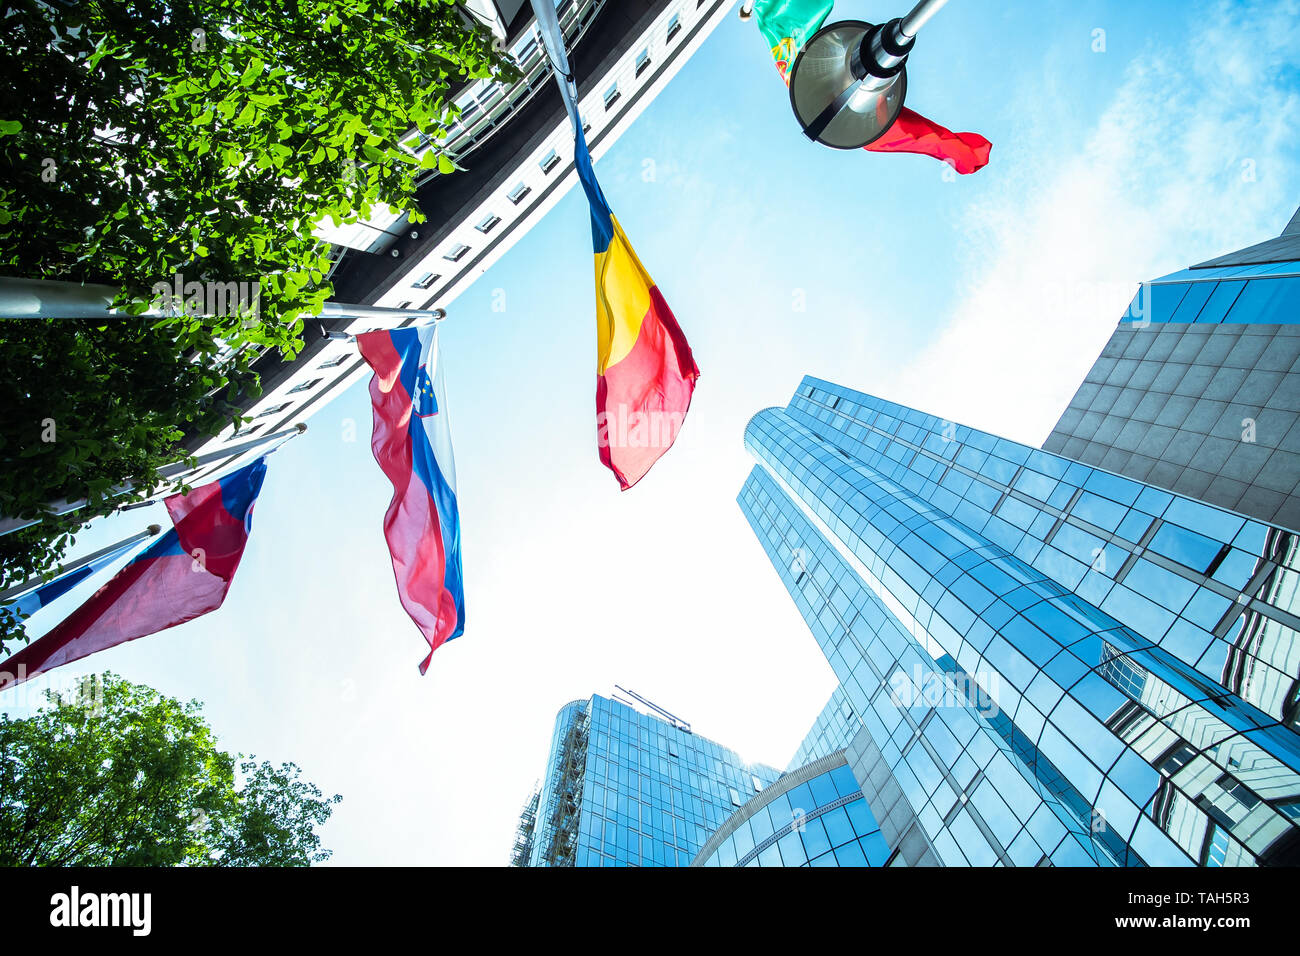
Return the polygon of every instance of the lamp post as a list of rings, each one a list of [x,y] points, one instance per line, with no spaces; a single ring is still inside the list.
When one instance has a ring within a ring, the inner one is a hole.
[[[948,0],[920,0],[909,14],[878,25],[848,19],[821,27],[805,44],[792,66],[789,88],[792,107],[805,135],[815,141],[838,149],[856,149],[868,145],[889,129],[903,108],[907,88],[906,63],[918,32]]]

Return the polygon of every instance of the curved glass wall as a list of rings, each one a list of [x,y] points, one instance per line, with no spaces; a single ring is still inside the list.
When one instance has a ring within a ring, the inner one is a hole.
[[[724,866],[791,867],[814,866],[849,867],[884,866],[892,854],[841,751],[783,777],[731,817],[694,860],[692,866]]]

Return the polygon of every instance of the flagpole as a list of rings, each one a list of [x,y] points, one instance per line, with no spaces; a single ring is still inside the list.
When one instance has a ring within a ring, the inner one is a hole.
[[[307,425],[301,422],[288,429],[230,448],[212,452],[198,457],[192,465],[182,461],[158,468],[159,477],[166,479],[213,462],[237,456],[280,438],[288,439],[307,431]],[[79,510],[87,504],[87,498],[70,501],[66,499],[48,503],[46,512],[39,517],[32,519],[9,517],[0,518],[0,537],[41,522],[47,515],[60,516]],[[134,484],[129,482],[109,489],[109,497],[133,490]],[[136,504],[142,506],[152,502],[141,502]]]
[[[946,4],[949,0],[920,0],[912,11],[902,18],[898,31],[905,37],[915,37],[921,28]]]
[[[158,306],[155,300],[150,300],[150,308],[138,315],[128,315],[111,307],[120,289],[106,284],[84,284],[61,280],[0,277],[0,316],[6,319],[95,319],[111,317],[128,319],[141,318],[174,317],[173,310]],[[406,316],[433,316],[434,312],[331,301],[322,304],[320,313],[313,318],[336,320],[370,318],[383,320]]]
[[[353,343],[357,340],[355,334],[337,330],[326,330],[322,329],[322,336],[326,339]],[[447,315],[446,310],[440,308],[432,310],[413,313],[406,312],[402,314],[412,315],[428,316],[430,320],[429,324],[437,324],[445,319]]]
[[[97,551],[75,562],[58,567],[53,573],[53,577],[48,579],[41,575],[36,575],[20,583],[0,592],[0,603],[8,603],[29,591],[82,568],[116,551],[122,550],[137,542],[158,535],[162,529],[159,524],[151,524],[144,530]]]

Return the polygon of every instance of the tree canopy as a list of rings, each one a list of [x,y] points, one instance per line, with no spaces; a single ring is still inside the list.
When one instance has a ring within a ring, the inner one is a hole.
[[[450,0],[131,0],[83,3],[23,0],[7,5],[0,22],[0,54],[8,81],[0,89],[0,157],[8,173],[0,183],[0,275],[107,284],[123,290],[116,304],[135,316],[158,304],[154,285],[243,283],[257,292],[217,310],[174,302],[164,318],[0,322],[0,515],[43,518],[30,529],[0,537],[0,590],[56,566],[84,522],[157,489],[160,466],[185,458],[181,437],[217,434],[259,388],[250,364],[268,349],[292,358],[300,349],[304,315],[317,314],[330,295],[330,247],[314,235],[321,222],[354,223],[383,204],[422,222],[414,197],[416,177],[431,169],[450,174],[455,166],[435,148],[419,156],[405,145],[416,131],[435,144],[457,112],[449,97],[461,82],[490,76],[513,77],[485,31]],[[46,512],[47,501],[87,499],[87,507],[61,519]],[[0,653],[22,625],[0,610]]]
[[[60,697],[48,691],[49,705],[30,718],[14,719],[0,714],[0,866],[303,866],[329,858],[315,829],[328,820],[340,796],[325,797],[315,785],[302,780],[297,765],[260,763],[221,751],[197,701],[183,703],[109,673],[84,683],[79,694]]]

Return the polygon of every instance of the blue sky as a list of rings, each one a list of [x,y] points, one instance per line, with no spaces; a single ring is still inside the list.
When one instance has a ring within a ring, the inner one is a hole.
[[[908,106],[950,127],[981,132],[995,144],[988,168],[955,180],[933,159],[817,149],[802,139],[757,28],[731,15],[596,167],[607,197],[688,335],[703,374],[678,444],[634,490],[622,494],[594,451],[594,309],[585,201],[575,190],[453,305],[442,330],[464,529],[467,631],[417,674],[426,646],[398,604],[380,524],[391,493],[369,450],[370,411],[364,386],[354,387],[311,420],[310,430],[271,457],[249,547],[224,608],[207,617],[116,649],[0,698],[13,713],[25,712],[45,682],[105,667],[181,698],[199,698],[226,749],[300,763],[307,777],[345,798],[322,833],[338,864],[503,864],[520,806],[543,769],[555,713],[566,701],[625,685],[655,700],[749,759],[784,766],[834,686],[830,670],[765,560],[733,500],[752,464],[741,443],[745,421],[761,407],[786,404],[802,375],[811,373],[1035,445],[1043,440],[1112,330],[1139,281],[1277,234],[1300,202],[1300,3],[952,1],[925,30],[911,60]],[[89,550],[159,518],[139,511],[102,521],[78,542]],[[884,20],[908,4],[841,0],[833,17]],[[56,623],[35,617],[33,634]]]

